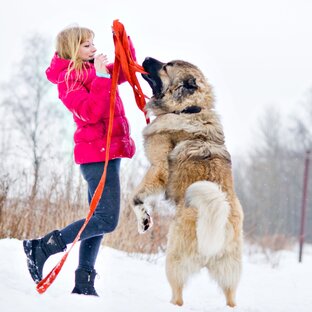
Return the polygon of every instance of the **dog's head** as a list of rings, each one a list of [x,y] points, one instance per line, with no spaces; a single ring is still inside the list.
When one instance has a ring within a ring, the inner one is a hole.
[[[203,74],[197,67],[187,62],[179,60],[175,60],[167,63],[163,63],[153,58],[147,57],[142,64],[144,69],[149,74],[142,74],[143,78],[148,82],[151,87],[153,92],[153,96],[147,105],[147,109],[152,111],[155,115],[159,115],[169,113],[182,113],[195,114],[199,113],[203,110],[213,108],[213,98],[212,91]]]

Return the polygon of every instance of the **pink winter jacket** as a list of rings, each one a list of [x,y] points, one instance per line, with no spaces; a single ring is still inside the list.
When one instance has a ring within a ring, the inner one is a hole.
[[[65,77],[70,60],[61,59],[56,52],[46,73],[48,80],[57,85],[60,98],[67,108],[72,112],[74,121],[77,127],[74,136],[74,156],[76,164],[81,164],[95,162],[100,162],[105,160],[105,153],[109,116],[109,107],[111,83],[111,79],[98,77],[96,75],[93,63],[86,62],[82,77],[78,77],[77,72],[73,71],[70,75],[66,84]],[[122,101],[117,90],[116,97],[112,136],[109,157],[109,159],[122,158],[131,158],[135,152],[135,144],[130,135],[129,123],[126,117]],[[124,75],[120,71],[119,84],[125,81]],[[107,68],[112,75],[113,64],[109,64]],[[134,48],[131,46],[134,57]]]

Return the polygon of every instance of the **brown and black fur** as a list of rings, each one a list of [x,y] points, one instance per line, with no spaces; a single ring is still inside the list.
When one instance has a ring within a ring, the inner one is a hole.
[[[143,76],[149,83],[153,91],[153,96],[147,105],[147,110],[155,115],[155,119],[143,130],[145,152],[151,166],[134,193],[132,202],[138,221],[138,229],[141,234],[152,226],[152,219],[144,207],[144,203],[147,197],[156,193],[164,192],[167,198],[173,202],[176,208],[175,216],[169,231],[166,259],[166,269],[167,277],[172,289],[172,304],[183,305],[182,291],[187,279],[194,273],[205,267],[223,290],[228,306],[235,307],[235,295],[241,271],[242,234],[243,211],[234,190],[230,156],[225,146],[223,130],[219,118],[214,109],[214,99],[211,87],[200,70],[190,63],[178,60],[167,63],[162,63],[152,58],[146,58],[142,66],[149,73]]]

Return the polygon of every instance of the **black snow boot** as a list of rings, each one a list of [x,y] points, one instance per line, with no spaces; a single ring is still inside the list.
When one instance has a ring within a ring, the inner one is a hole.
[[[24,251],[27,257],[27,261],[28,269],[32,278],[36,282],[34,283],[38,283],[42,280],[42,276],[43,268],[44,264],[48,258],[50,256],[56,253],[66,250],[66,245],[62,238],[61,233],[57,230],[52,232],[39,239],[29,240],[24,240],[23,243]]]
[[[75,286],[72,292],[74,294],[78,294],[89,295],[98,296],[98,295],[94,287],[94,282],[96,274],[97,274],[95,270],[88,271],[83,269],[77,269],[75,272]]]

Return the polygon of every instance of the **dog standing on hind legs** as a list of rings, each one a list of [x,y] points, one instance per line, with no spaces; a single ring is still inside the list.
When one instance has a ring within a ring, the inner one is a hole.
[[[230,156],[224,144],[224,136],[221,124],[215,111],[212,89],[202,73],[196,66],[180,60],[163,63],[151,58],[146,58],[142,65],[146,72],[143,76],[152,88],[153,96],[147,104],[147,110],[155,115],[155,119],[143,130],[145,152],[151,166],[133,194],[132,205],[138,221],[138,230],[142,234],[152,226],[152,219],[144,207],[144,202],[148,196],[162,191],[176,207],[175,215],[169,230],[166,257],[166,274],[172,290],[172,304],[183,305],[183,287],[192,274],[205,267],[224,292],[227,306],[235,307],[235,296],[241,273],[243,212],[234,189]]]

